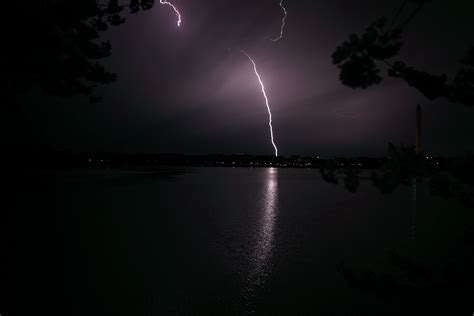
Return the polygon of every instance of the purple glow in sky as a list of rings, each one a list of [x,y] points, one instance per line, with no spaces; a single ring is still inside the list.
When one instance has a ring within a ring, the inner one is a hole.
[[[361,33],[376,18],[393,14],[400,5],[400,0],[379,1],[375,0],[285,1],[281,2],[288,14],[284,28],[284,39],[278,41],[278,48],[270,39],[281,34],[282,19],[280,0],[160,0],[151,10],[137,14],[123,13],[128,21],[119,27],[110,28],[102,38],[112,43],[112,56],[103,60],[104,66],[119,75],[117,82],[100,88],[98,92],[105,100],[100,106],[90,105],[83,99],[65,100],[47,99],[33,102],[27,117],[20,111],[7,121],[11,143],[52,144],[73,150],[207,154],[222,153],[274,154],[268,138],[268,114],[248,61],[239,50],[243,47],[256,62],[269,99],[279,156],[292,154],[331,156],[385,155],[388,142],[410,144],[414,142],[416,104],[422,104],[424,117],[424,145],[431,153],[454,154],[468,150],[474,151],[473,109],[453,105],[443,99],[431,102],[403,81],[389,78],[377,86],[364,90],[355,90],[342,85],[338,77],[339,71],[332,63],[331,54],[352,33]],[[461,0],[453,4],[433,0],[405,31],[401,60],[414,67],[436,74],[446,73],[449,80],[459,70],[459,60],[466,52],[472,37],[473,22],[469,0]]]

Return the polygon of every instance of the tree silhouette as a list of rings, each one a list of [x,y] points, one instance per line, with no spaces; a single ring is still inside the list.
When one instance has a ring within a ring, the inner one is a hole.
[[[430,0],[404,0],[390,23],[384,16],[370,24],[362,35],[351,34],[348,39],[338,46],[332,56],[332,61],[340,70],[339,78],[343,84],[352,88],[364,88],[381,83],[383,79],[381,75],[380,64],[385,65],[388,69],[388,76],[402,79],[410,86],[416,88],[426,97],[431,100],[443,97],[452,102],[474,107],[474,46],[469,49],[467,55],[460,61],[463,66],[451,82],[448,84],[446,74],[436,75],[421,71],[401,61],[392,59],[398,56],[403,45],[402,36],[404,29]],[[402,18],[403,14],[410,5],[414,5],[406,18]]]
[[[127,0],[127,4],[120,4],[118,0],[84,0],[76,1],[44,0],[38,1],[27,0],[23,1],[8,1],[2,6],[3,12],[7,12],[6,17],[7,25],[11,27],[6,33],[4,40],[6,46],[2,48],[1,54],[2,72],[1,78],[3,99],[13,103],[17,96],[37,86],[51,95],[66,97],[78,95],[86,95],[92,103],[101,99],[94,93],[98,85],[110,83],[117,79],[117,75],[106,70],[98,61],[111,55],[111,44],[107,41],[100,41],[100,36],[108,27],[124,23],[126,19],[120,15],[126,7],[132,13],[149,9],[153,6],[154,0]]]

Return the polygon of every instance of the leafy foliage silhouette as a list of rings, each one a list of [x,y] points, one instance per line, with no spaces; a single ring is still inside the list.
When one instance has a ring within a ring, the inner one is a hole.
[[[355,165],[347,164],[342,165],[332,160],[327,161],[320,167],[320,174],[327,183],[339,185],[341,176],[342,178],[344,187],[348,192],[356,193],[360,184],[360,180],[370,180],[373,186],[377,188],[381,194],[388,194],[392,193],[401,186],[412,186],[414,182],[420,183],[427,179],[430,193],[434,196],[438,196],[447,199],[458,201],[469,207],[474,207],[474,156],[469,154],[444,161],[443,166],[433,165],[433,161],[426,159],[424,153],[416,153],[414,146],[406,146],[404,145],[396,146],[390,143],[388,147],[388,154],[381,167],[373,171],[369,177],[360,176],[361,171],[359,167]]]
[[[39,87],[49,94],[64,97],[83,95],[87,96],[91,102],[100,101],[99,97],[94,93],[99,85],[107,84],[116,80],[117,75],[107,70],[98,61],[111,55],[111,44],[107,41],[100,41],[101,34],[111,26],[119,25],[125,22],[125,18],[121,15],[126,7],[132,13],[149,9],[153,6],[154,0],[127,0],[128,4],[119,4],[118,0],[89,0],[73,1],[49,0],[37,1],[28,0],[24,1],[8,1],[5,5],[4,12],[10,12],[6,19],[7,24],[11,29],[7,32],[4,41],[9,44],[1,50],[2,64],[2,93],[7,101],[14,101],[17,96],[35,87]]]
[[[410,23],[422,9],[429,0],[405,0],[389,24],[386,17],[381,17],[367,27],[362,35],[351,34],[348,39],[338,46],[332,56],[332,61],[340,70],[339,79],[343,84],[352,88],[360,88],[364,89],[382,82],[380,64],[386,65],[388,76],[401,79],[406,82],[409,86],[418,89],[427,99],[432,100],[444,97],[450,101],[468,106],[474,106],[474,46],[469,49],[466,57],[460,61],[463,66],[451,82],[448,84],[446,74],[436,75],[414,68],[399,60],[390,60],[399,55],[403,45],[402,36],[404,27]],[[401,20],[403,13],[411,2],[414,6],[406,19]]]

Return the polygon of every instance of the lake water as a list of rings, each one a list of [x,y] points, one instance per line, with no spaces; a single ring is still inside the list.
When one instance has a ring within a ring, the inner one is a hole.
[[[9,253],[11,292],[15,297],[15,310],[26,314],[101,315],[221,314],[316,314],[337,314],[383,306],[369,294],[352,290],[335,267],[340,262],[362,263],[417,236],[412,189],[406,186],[389,195],[382,195],[368,182],[363,182],[358,193],[348,193],[343,187],[324,183],[317,170],[304,169],[196,168],[184,172],[169,170],[155,174],[112,171],[82,171],[44,174],[28,185],[28,190],[11,205]],[[441,202],[428,197],[422,186],[418,190],[418,212]]]

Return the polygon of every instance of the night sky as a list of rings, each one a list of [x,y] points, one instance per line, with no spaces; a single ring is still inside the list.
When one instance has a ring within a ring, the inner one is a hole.
[[[370,23],[381,15],[392,16],[401,1],[288,0],[284,3],[288,12],[284,38],[276,43],[269,40],[279,35],[282,12],[277,0],[173,0],[183,15],[183,24],[178,29],[174,12],[157,1],[153,9],[126,16],[128,21],[119,27],[111,27],[103,36],[112,42],[112,56],[103,62],[109,69],[118,73],[119,81],[100,89],[105,102],[91,105],[83,98],[68,100],[48,97],[34,91],[26,104],[12,111],[7,123],[9,143],[52,145],[75,151],[107,151],[202,154],[223,153],[273,154],[269,136],[267,110],[250,62],[239,50],[244,49],[254,58],[264,81],[273,112],[275,138],[281,155],[380,155],[385,153],[388,142],[414,144],[415,105],[421,103],[424,113],[424,149],[434,154],[455,154],[474,150],[474,109],[440,100],[431,103],[417,91],[398,79],[385,79],[381,85],[364,90],[354,90],[342,85],[338,78],[338,69],[331,63],[331,54],[352,32],[361,33]],[[458,62],[472,42],[474,32],[473,5],[468,1],[449,1],[433,0],[405,31],[405,42],[400,59],[420,69],[435,73],[445,72],[450,79],[459,66]]]

